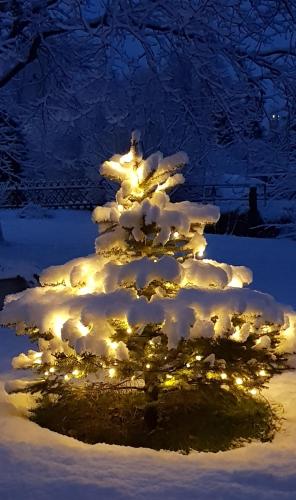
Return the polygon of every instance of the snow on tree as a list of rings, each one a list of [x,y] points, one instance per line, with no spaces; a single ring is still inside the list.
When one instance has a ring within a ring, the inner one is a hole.
[[[70,0],[7,0],[0,3],[0,20],[2,28],[0,35],[0,97],[8,110],[14,109],[13,115],[19,118],[30,142],[30,159],[41,169],[61,174],[67,163],[73,165],[73,148],[81,166],[84,162],[86,170],[92,172],[99,158],[103,158],[116,148],[113,137],[119,138],[118,129],[125,133],[135,121],[149,132],[146,143],[160,144],[161,149],[170,150],[172,141],[177,140],[177,147],[188,151],[194,162],[209,170],[212,150],[219,152],[234,142],[239,144],[239,149],[261,151],[261,145],[251,139],[260,133],[258,121],[266,114],[266,101],[281,96],[286,103],[295,101],[294,40],[296,6],[285,0],[268,0],[239,2],[215,0],[190,2],[171,0],[169,10],[165,0],[154,3],[128,0],[101,2],[74,2]],[[275,155],[261,155],[255,166],[260,172],[265,171]],[[231,151],[232,165],[236,157],[236,151]],[[237,168],[243,164],[241,157],[237,162]],[[159,102],[164,112],[159,115]],[[227,161],[222,158],[218,163],[223,165]],[[101,149],[95,150],[99,141]]]
[[[273,297],[247,287],[252,281],[252,272],[246,267],[229,265],[204,258],[206,240],[203,233],[206,224],[213,224],[219,219],[219,210],[216,206],[187,202],[172,203],[166,191],[185,181],[180,171],[189,159],[183,151],[165,158],[159,151],[144,159],[140,146],[139,133],[133,132],[130,151],[122,155],[115,155],[101,165],[101,174],[120,184],[115,200],[95,209],[92,218],[99,225],[99,235],[95,241],[96,253],[45,270],[40,277],[41,286],[7,297],[4,308],[0,315],[0,323],[15,328],[18,335],[25,335],[38,344],[36,348],[12,358],[12,366],[17,369],[28,369],[32,375],[26,379],[14,380],[7,384],[8,392],[21,391],[40,392],[44,395],[60,393],[67,387],[80,388],[95,387],[97,391],[143,391],[148,399],[157,400],[159,395],[170,391],[206,388],[213,385],[220,391],[255,396],[271,377],[287,368],[287,352],[293,352],[295,340],[295,314],[276,302]]]

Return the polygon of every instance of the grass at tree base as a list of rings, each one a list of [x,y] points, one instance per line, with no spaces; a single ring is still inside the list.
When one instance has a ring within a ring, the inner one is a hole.
[[[31,419],[41,426],[90,444],[101,443],[177,451],[186,454],[192,450],[212,452],[224,451],[241,446],[248,442],[255,440],[263,442],[271,441],[280,425],[280,420],[275,410],[265,399],[250,397],[244,394],[237,396],[221,390],[209,389],[205,391],[179,391],[164,393],[157,402],[147,403],[143,393],[131,393],[101,392],[92,387],[83,390],[69,389],[60,397],[46,396],[39,400],[35,408],[31,410]]]

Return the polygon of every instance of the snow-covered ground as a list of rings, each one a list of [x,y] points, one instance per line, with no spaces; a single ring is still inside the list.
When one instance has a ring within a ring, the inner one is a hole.
[[[274,378],[268,391],[268,398],[283,404],[285,420],[273,443],[252,443],[243,448],[218,454],[192,453],[188,456],[173,453],[113,446],[103,444],[91,446],[40,428],[22,416],[21,409],[16,409],[0,388],[0,500],[56,500],[72,498],[76,500],[109,499],[181,499],[241,499],[274,500],[279,498],[292,500],[296,499],[296,375],[292,372]],[[49,218],[35,219],[20,219],[15,211],[1,211],[0,218],[7,243],[0,246],[0,277],[9,277],[24,269],[27,277],[47,265],[61,263],[71,258],[92,252],[96,228],[91,222],[89,212],[52,211]],[[230,263],[248,265],[254,272],[254,288],[274,294],[277,300],[296,307],[296,242],[285,240],[259,240],[226,236],[208,236],[207,257]],[[8,377],[10,358],[22,350],[27,340],[15,336],[12,331],[2,329],[1,333],[0,352],[0,372],[1,384]]]

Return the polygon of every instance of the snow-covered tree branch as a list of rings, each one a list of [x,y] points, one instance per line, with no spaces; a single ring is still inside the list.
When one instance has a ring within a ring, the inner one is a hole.
[[[151,142],[169,150],[173,146],[166,141],[178,137],[179,147],[186,148],[197,164],[214,149],[239,142],[247,148],[254,129],[259,129],[260,122],[266,114],[266,101],[273,95],[279,95],[284,105],[294,96],[295,35],[295,7],[284,0],[259,1],[217,0],[182,2],[120,0],[98,1],[65,0],[29,1],[10,0],[2,3],[0,10],[1,31],[0,66],[0,102],[8,103],[13,118],[20,117],[29,136],[33,138],[38,134],[43,143],[42,151],[32,152],[33,159],[44,168],[51,162],[65,166],[71,159],[70,136],[75,141],[80,165],[94,165],[116,147],[122,147],[127,138],[127,132],[136,119],[139,126],[147,125]],[[114,127],[122,129],[120,144],[114,144]],[[159,107],[152,100],[163,103],[161,116]],[[63,137],[63,147],[58,143],[61,137]],[[198,148],[193,144],[198,136]],[[102,145],[101,150],[96,147],[99,141]]]

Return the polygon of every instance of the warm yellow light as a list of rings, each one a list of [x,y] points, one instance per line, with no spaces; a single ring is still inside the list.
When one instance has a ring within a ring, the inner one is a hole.
[[[49,375],[49,371],[45,371],[44,375],[45,373],[45,376],[47,376]]]
[[[78,321],[77,325],[78,329],[81,334],[81,336],[87,336],[89,334],[90,330],[90,328],[89,327],[84,325],[79,321]]]
[[[168,374],[166,374],[166,378],[168,379],[172,379],[174,377],[172,375]]]
[[[153,262],[156,263],[157,261],[157,259],[153,259]]]
[[[229,287],[241,288],[243,287],[243,283],[242,282],[238,277],[234,276],[230,282],[228,284]]]
[[[78,369],[74,369],[72,372],[72,375],[76,377],[80,374],[80,371]]]
[[[152,368],[151,367],[151,366],[148,362],[146,365],[147,370],[148,369]]]
[[[203,248],[198,251],[198,255],[199,257],[203,257],[205,250],[205,248]]]
[[[176,231],[173,233],[173,236],[176,240],[179,236],[179,233],[180,232]]]
[[[131,150],[129,152],[122,156],[121,155],[120,162],[121,163],[127,163],[131,162],[133,158],[133,154]]]
[[[191,364],[190,366],[190,363],[186,363],[186,367],[189,368],[190,368]]]
[[[173,378],[175,377],[171,377],[171,378],[164,381],[164,385],[167,387],[171,387],[175,385],[176,383],[175,379]]]
[[[69,381],[70,379],[70,375],[69,374],[65,374],[64,377],[64,379],[65,381]]]
[[[135,379],[136,378],[134,374],[131,378],[132,381],[135,380]]]
[[[35,358],[37,359],[34,359],[33,363],[36,364],[41,365],[42,364],[42,360],[39,358]]]
[[[59,338],[61,338],[61,331],[64,324],[67,320],[68,318],[65,316],[67,315],[55,315],[52,320],[51,324],[52,326],[52,330],[55,336],[56,336]]]
[[[258,392],[256,388],[253,388],[249,390],[250,394],[255,395],[258,393]]]
[[[201,361],[202,357],[201,355],[196,355],[195,359],[198,361]]]
[[[221,373],[220,376],[222,380],[226,380],[228,377],[229,376],[225,373]]]
[[[81,288],[75,289],[75,293],[78,295],[82,295],[91,294],[93,293],[95,288],[95,283],[94,285],[93,279],[89,278],[88,279],[89,283]]]
[[[235,327],[235,331],[231,336],[231,340],[233,340],[237,342],[240,342],[242,340],[241,335],[240,329],[239,326],[237,326]]]
[[[108,339],[107,338],[106,342],[109,347],[113,350],[116,350],[119,344],[117,343],[119,342],[111,341]]]
[[[54,373],[55,371],[55,367],[50,367],[49,370],[50,373]]]
[[[132,328],[131,327],[127,327],[127,330],[126,330],[128,334],[131,334],[132,332]]]
[[[235,383],[238,385],[242,385],[243,383],[243,379],[239,377],[238,376],[235,380]]]
[[[267,376],[267,374],[266,370],[262,369],[261,369],[258,374],[259,376],[263,377]]]
[[[140,165],[137,170],[137,176],[140,183],[144,180],[144,169],[143,165]]]
[[[115,368],[110,368],[108,371],[110,379],[111,378],[115,377],[116,373],[116,369]]]
[[[139,184],[138,177],[136,171],[133,169],[132,168],[129,172],[129,180],[132,187],[137,188]]]

